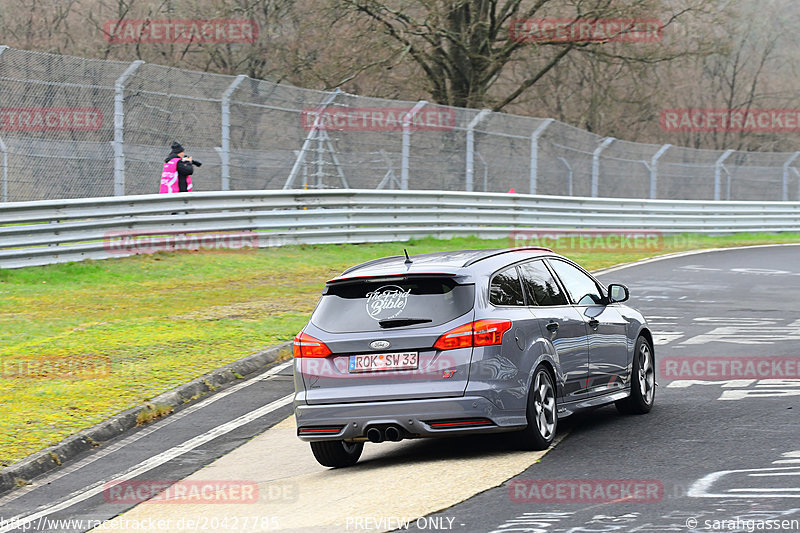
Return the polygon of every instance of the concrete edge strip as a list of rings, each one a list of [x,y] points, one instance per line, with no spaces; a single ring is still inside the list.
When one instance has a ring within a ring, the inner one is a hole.
[[[92,448],[137,427],[137,415],[151,405],[165,405],[173,408],[185,405],[208,395],[222,386],[263,370],[265,366],[277,360],[283,352],[290,349],[291,342],[285,342],[250,355],[209,372],[184,384],[167,391],[147,402],[121,412],[89,428],[83,430],[0,470],[0,496],[41,475],[60,467],[63,463]]]

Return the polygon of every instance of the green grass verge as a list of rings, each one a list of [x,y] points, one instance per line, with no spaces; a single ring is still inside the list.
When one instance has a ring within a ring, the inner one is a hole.
[[[401,254],[404,246],[413,254],[450,249],[506,247],[509,241],[458,238],[450,240],[424,239],[410,242],[355,245],[296,246],[273,249],[205,252],[181,252],[0,271],[0,446],[0,466],[5,466],[116,413],[153,398],[160,393],[246,355],[293,338],[313,310],[325,280],[356,263],[383,256]],[[623,253],[558,250],[592,270],[655,255],[692,248],[704,248],[767,243],[800,242],[798,234],[756,234],[720,237],[691,236],[665,237],[663,250]]]

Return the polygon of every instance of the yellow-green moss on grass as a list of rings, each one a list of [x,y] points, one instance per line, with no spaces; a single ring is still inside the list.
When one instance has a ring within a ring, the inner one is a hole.
[[[170,406],[162,404],[147,404],[137,415],[137,426],[145,425],[153,421],[172,413],[174,409]]]

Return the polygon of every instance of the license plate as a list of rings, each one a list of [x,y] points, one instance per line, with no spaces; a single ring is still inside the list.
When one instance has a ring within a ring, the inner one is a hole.
[[[349,373],[389,371],[417,369],[419,360],[418,352],[404,352],[402,353],[368,354],[356,355],[351,355],[349,361]]]

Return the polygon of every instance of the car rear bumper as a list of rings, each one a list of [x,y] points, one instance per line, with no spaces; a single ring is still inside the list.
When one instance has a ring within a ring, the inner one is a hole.
[[[525,412],[511,412],[501,410],[486,398],[478,396],[467,397],[312,405],[296,402],[295,411],[299,438],[305,441],[336,440],[365,440],[367,430],[373,427],[383,428],[393,426],[399,428],[405,438],[446,436],[469,433],[487,433],[523,429],[527,424]]]

